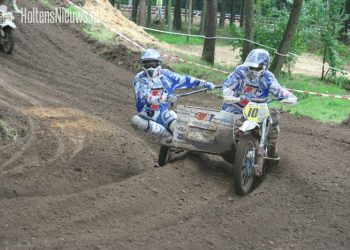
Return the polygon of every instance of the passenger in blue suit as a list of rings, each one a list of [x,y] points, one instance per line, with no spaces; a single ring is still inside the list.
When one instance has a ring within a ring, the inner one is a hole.
[[[177,89],[202,87],[212,91],[216,86],[212,83],[189,76],[180,75],[169,70],[161,68],[161,56],[158,50],[152,49],[146,49],[141,56],[141,65],[143,70],[137,74],[133,82],[136,104],[137,115],[133,116],[131,123],[137,129],[156,135],[168,138],[168,141],[172,136],[176,117],[176,113],[168,110],[168,108],[172,102],[176,102],[178,98],[173,92]]]

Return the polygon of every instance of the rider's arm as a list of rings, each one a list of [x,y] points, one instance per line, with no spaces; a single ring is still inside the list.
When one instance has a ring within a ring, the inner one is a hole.
[[[181,75],[176,73],[169,70],[164,70],[163,73],[171,82],[171,89],[175,90],[176,89],[192,88],[201,87],[207,87],[208,82],[205,81],[197,78],[186,75]]]
[[[280,85],[274,76],[271,72],[268,72],[267,76],[266,74],[266,79],[269,85],[269,93],[273,94],[276,97],[283,100],[282,101],[282,102],[288,104],[296,104],[297,102],[297,97],[294,95],[289,91]]]
[[[150,90],[149,86],[147,82],[148,80],[137,75],[133,83],[136,101],[136,103],[138,111],[140,111],[145,104],[159,105],[165,102],[167,97],[167,95],[163,93],[162,93],[158,95],[153,95]]]
[[[226,96],[227,97],[235,96],[237,92],[241,91],[242,81],[243,83],[244,78],[241,71],[239,67],[237,67],[234,71],[230,73],[226,80],[224,81],[223,86],[223,90],[224,100]]]

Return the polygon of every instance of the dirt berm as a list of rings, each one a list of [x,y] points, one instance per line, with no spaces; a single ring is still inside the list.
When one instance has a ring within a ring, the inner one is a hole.
[[[13,55],[0,54],[1,61],[0,80],[0,116],[19,132],[16,141],[0,146],[0,249],[348,249],[350,242],[350,178],[349,154],[350,146],[349,126],[322,124],[306,118],[299,118],[283,113],[281,119],[282,134],[279,140],[281,160],[280,165],[270,171],[262,184],[251,194],[243,198],[236,196],[232,188],[232,176],[222,159],[195,155],[182,158],[162,168],[153,168],[158,148],[156,140],[133,130],[129,123],[134,111],[134,96],[130,85],[135,72],[107,60],[95,52],[96,45],[88,42],[74,27],[52,24],[23,24],[17,22],[16,45]],[[190,104],[219,108],[220,98],[211,95],[200,95],[183,101]],[[39,2],[19,0],[19,5],[30,8]]]

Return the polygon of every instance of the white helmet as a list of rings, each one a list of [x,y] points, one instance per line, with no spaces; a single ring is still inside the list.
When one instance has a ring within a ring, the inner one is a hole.
[[[158,76],[160,74],[161,66],[161,56],[159,51],[151,48],[146,50],[142,53],[140,61],[142,67],[146,73],[150,78]]]
[[[250,75],[252,79],[260,77],[268,68],[270,64],[270,58],[269,53],[267,50],[263,49],[253,49],[248,55],[243,65],[249,68],[249,75]]]

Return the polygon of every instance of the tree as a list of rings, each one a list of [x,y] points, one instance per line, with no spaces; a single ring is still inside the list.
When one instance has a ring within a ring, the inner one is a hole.
[[[173,30],[173,26],[172,13],[172,2],[171,0],[167,0],[167,12],[166,10],[167,16],[168,30],[171,31]]]
[[[146,0],[139,0],[139,11],[138,9],[139,16],[138,21],[138,25],[142,26],[146,26],[147,15],[146,10],[147,9],[146,6]]]
[[[152,2],[151,0],[147,0],[147,16],[146,27],[150,27],[151,25],[151,6]]]
[[[219,26],[220,28],[224,27],[225,21],[226,12],[227,4],[227,0],[221,0],[220,13]]]
[[[191,35],[191,31],[192,19],[193,15],[192,17],[193,9],[192,11],[193,4],[192,0],[189,0],[189,6],[188,21],[188,32],[187,41],[189,41],[189,35]]]
[[[230,20],[230,26],[235,25],[235,10],[234,5],[236,1],[237,0],[231,0],[230,15],[231,13]]]
[[[207,21],[206,19],[207,9],[207,1],[205,0],[203,0],[202,11],[202,13],[200,21],[200,34],[204,35],[203,34],[205,33],[205,29]]]
[[[131,20],[136,23],[137,19],[138,10],[139,0],[133,0],[132,3],[132,13]]]
[[[255,0],[245,0],[245,39],[246,39],[243,44],[242,59],[243,62],[247,56],[252,49],[253,49],[253,45],[250,41],[254,40],[253,39],[254,33],[254,24],[253,26],[254,18],[254,5],[253,1]]]
[[[346,42],[348,41],[348,37],[347,33],[349,32],[350,21],[349,16],[345,17],[344,26],[342,30],[342,39],[345,43]],[[345,15],[349,15],[350,15],[350,0],[346,0],[344,9],[346,10],[344,11]]]
[[[283,38],[281,42],[277,52],[273,60],[270,68],[272,72],[273,72],[277,75],[279,74],[281,70],[286,56],[285,56],[288,52],[291,46],[291,44],[296,33],[300,14],[302,8],[303,0],[294,0],[288,23],[284,33]]]
[[[245,13],[244,15],[245,11],[245,2],[247,1],[243,0],[241,3],[240,16],[240,27],[244,27],[245,21]]]
[[[217,1],[215,0],[206,0],[207,2],[207,14],[206,12],[207,19],[207,23],[205,29],[205,35],[206,39],[204,40],[204,44],[202,54],[202,59],[208,63],[213,64],[214,64],[215,52],[215,45],[216,39],[212,37],[216,37],[217,19]]]
[[[181,12],[181,0],[175,0],[174,17],[174,19],[173,26],[175,30],[180,31],[182,29]]]

